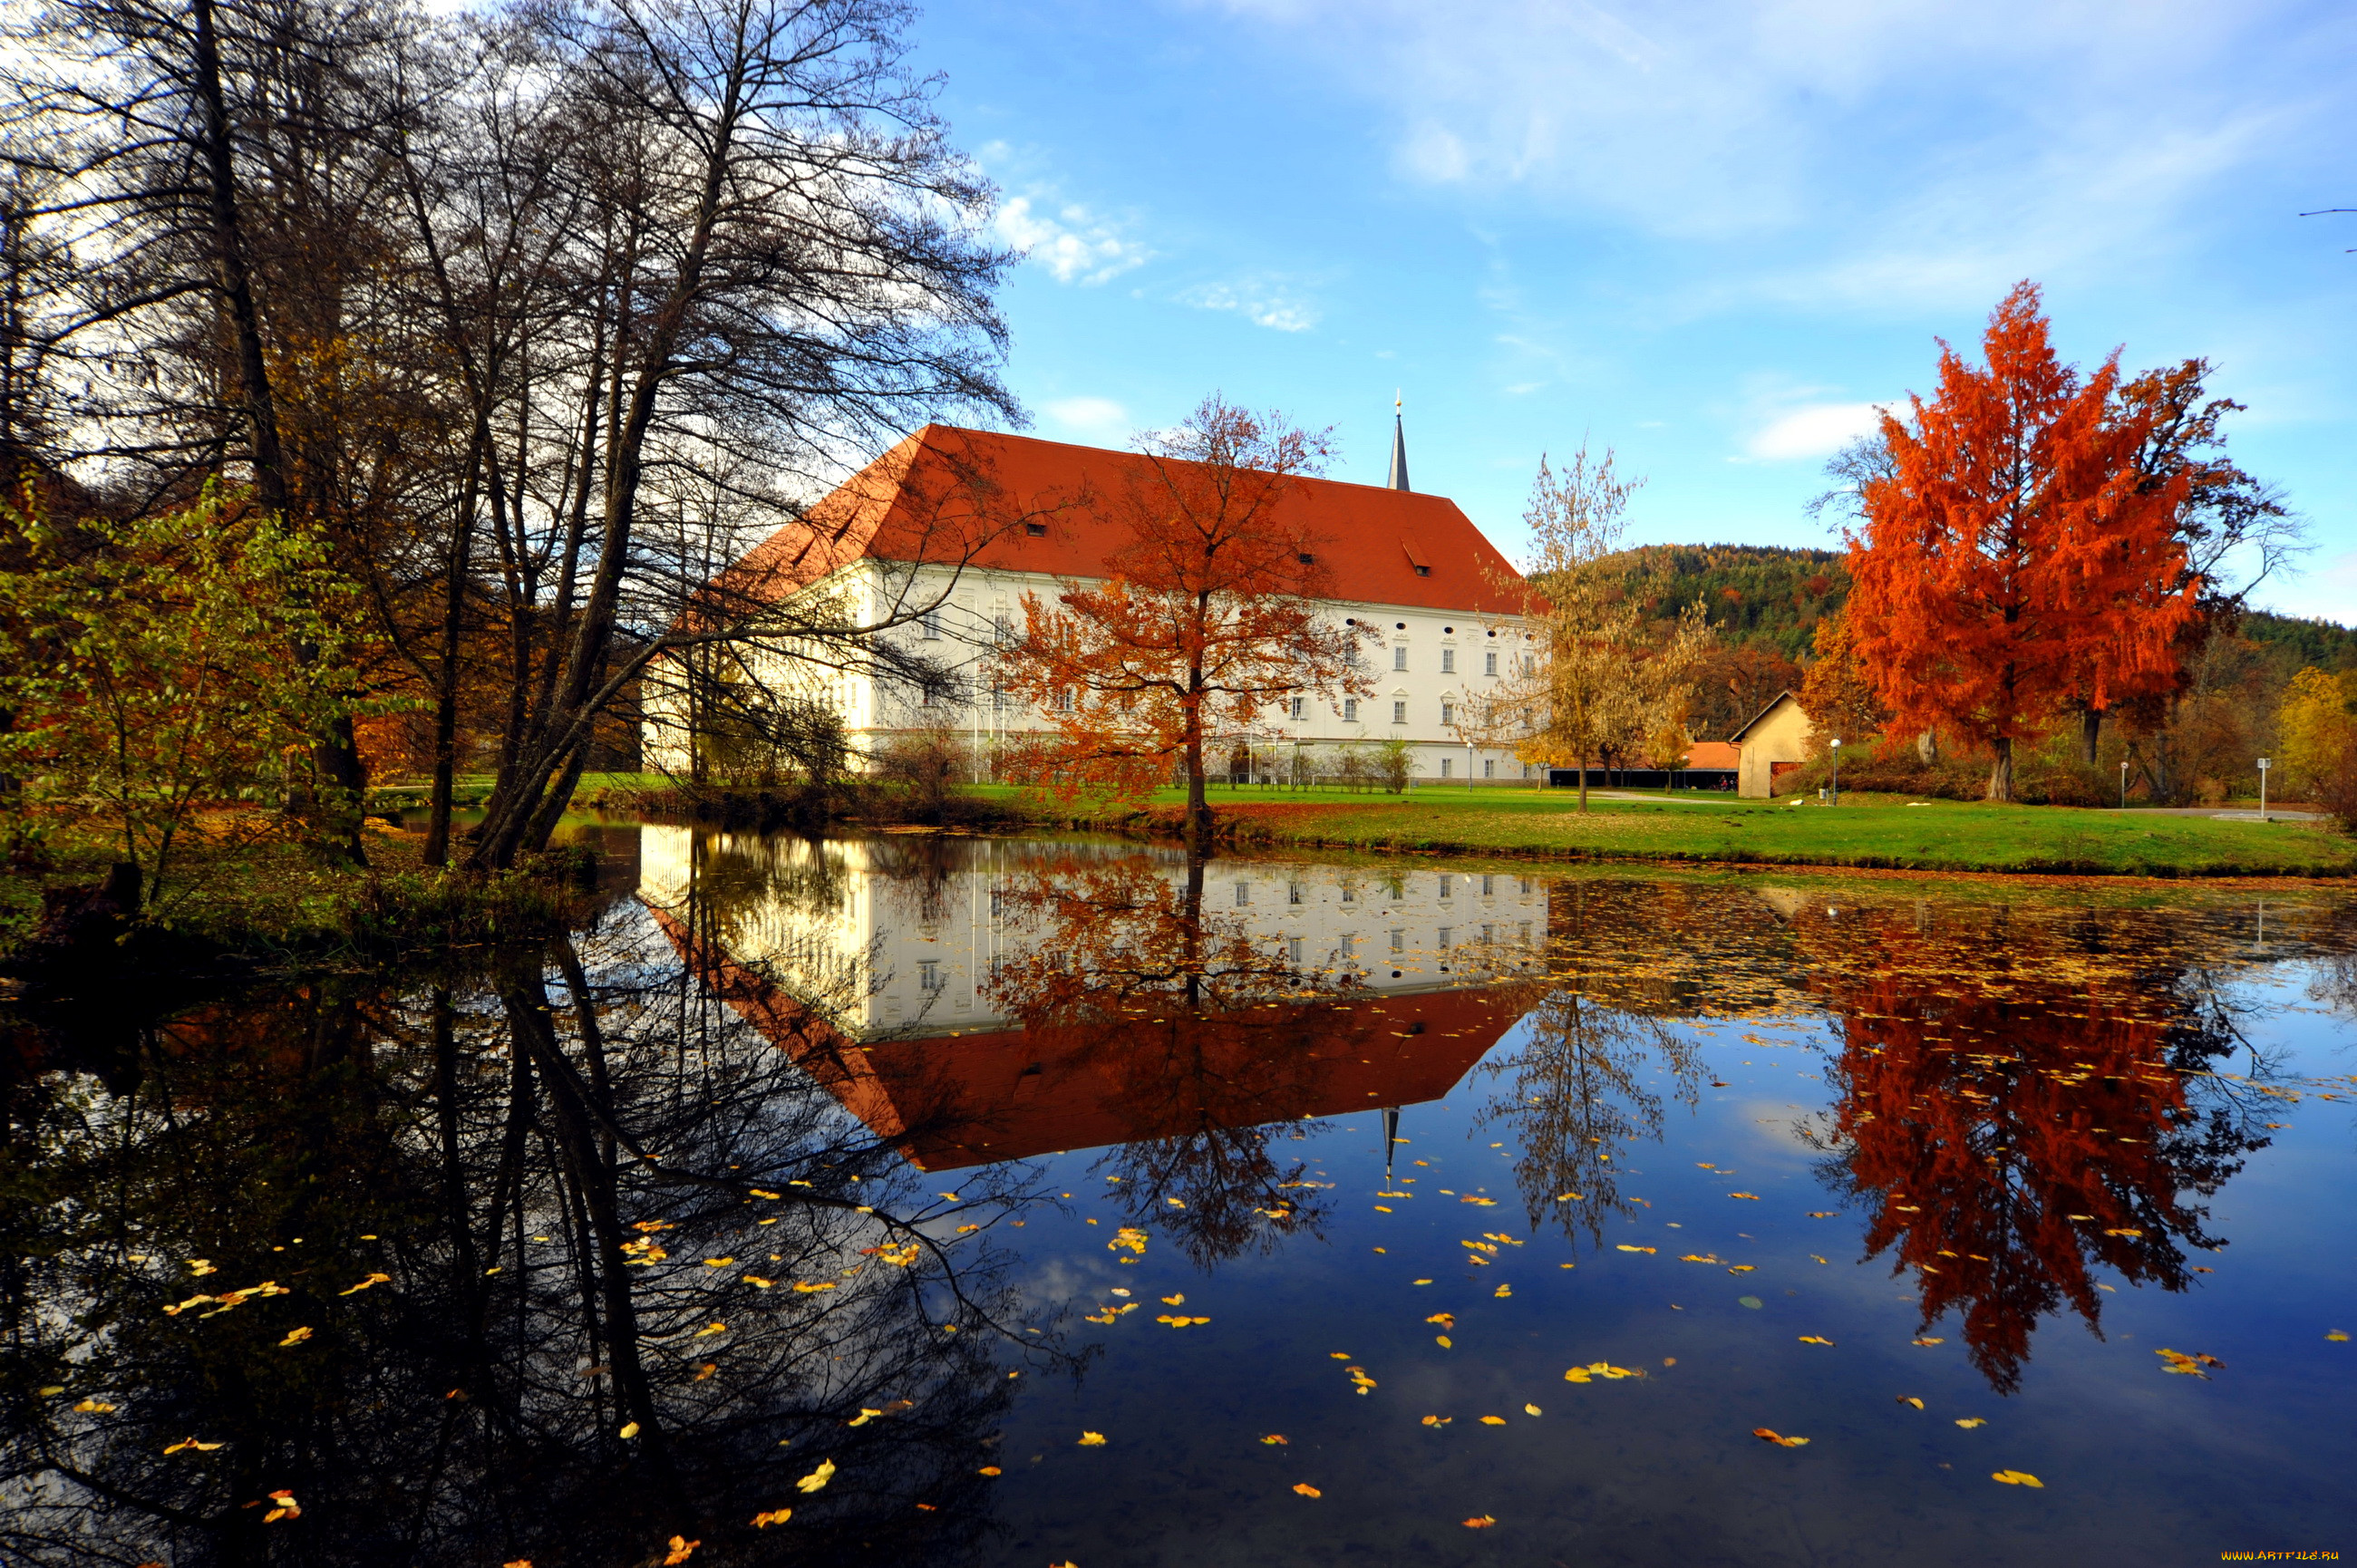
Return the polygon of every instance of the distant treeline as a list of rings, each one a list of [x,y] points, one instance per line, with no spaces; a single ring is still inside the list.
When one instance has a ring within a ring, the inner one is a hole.
[[[1841,611],[1852,585],[1840,551],[1745,544],[1641,545],[1612,556],[1631,575],[1631,590],[1666,628],[1692,603],[1701,602],[1719,640],[1701,676],[1692,727],[1697,739],[1724,739],[1784,688],[1798,689],[1819,622]],[[2269,700],[2299,669],[2311,666],[2331,672],[2357,670],[2357,628],[2253,610],[2243,615],[2233,630],[2247,661],[2268,671],[2254,694]]]

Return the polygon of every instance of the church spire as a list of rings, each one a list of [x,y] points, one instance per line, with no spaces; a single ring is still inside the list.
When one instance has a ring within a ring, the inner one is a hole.
[[[1395,417],[1394,438],[1385,488],[1405,491],[1411,489],[1405,443],[1401,396],[1395,392]]]

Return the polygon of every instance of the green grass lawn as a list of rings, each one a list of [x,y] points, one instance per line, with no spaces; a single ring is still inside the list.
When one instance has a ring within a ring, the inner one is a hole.
[[[1240,842],[1390,851],[1413,850],[1682,861],[1726,861],[1901,868],[2168,875],[2348,875],[2357,871],[2357,842],[2311,823],[2238,822],[2146,812],[1850,796],[1835,807],[1683,793],[1672,800],[1595,800],[1583,816],[1573,791],[1427,787],[1399,796],[1249,788],[1212,791],[1214,811],[1234,822]],[[1165,791],[1153,803],[1158,816],[1181,802],[1179,792]],[[1013,796],[1016,791],[983,786],[973,794]]]

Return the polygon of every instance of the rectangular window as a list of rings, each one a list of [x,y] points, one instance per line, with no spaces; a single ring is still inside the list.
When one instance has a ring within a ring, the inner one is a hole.
[[[1390,950],[1394,953],[1405,953],[1405,929],[1394,929],[1389,932]]]
[[[1518,940],[1523,945],[1527,946],[1531,939],[1531,921],[1520,921],[1518,925]]]
[[[1307,698],[1300,696],[1295,696],[1289,700],[1290,717],[1297,722],[1307,718]]]
[[[1358,699],[1352,698],[1344,700],[1342,716],[1345,722],[1356,723],[1358,719]]]
[[[1494,925],[1484,923],[1480,929],[1480,943],[1485,946],[1491,945],[1494,940]]]
[[[1337,953],[1340,962],[1345,966],[1355,966],[1357,960],[1357,944],[1359,938],[1355,932],[1344,932],[1339,938]]]
[[[1440,762],[1440,776],[1444,779],[1452,778],[1453,759],[1445,757]],[[1447,704],[1444,704],[1444,716],[1448,711]],[[1444,724],[1448,721],[1444,718]]]
[[[1073,708],[1073,694],[1070,689],[1061,689],[1055,693],[1054,705],[1056,711],[1066,713],[1071,712]]]
[[[920,637],[926,640],[938,640],[941,637],[941,617],[939,608],[924,611],[920,618]]]
[[[1005,894],[1004,889],[992,889],[990,893],[990,918],[995,920],[1003,918]]]
[[[1491,897],[1494,893],[1494,876],[1490,875],[1484,875],[1481,879],[1481,892],[1483,897]]]
[[[1342,903],[1355,902],[1355,888],[1350,885],[1344,883],[1340,891],[1340,898]]]
[[[1455,673],[1456,650],[1444,648],[1441,653],[1441,673]]]
[[[993,711],[1005,711],[1008,705],[1006,693],[1002,682],[993,682],[991,688]]]
[[[1302,969],[1304,962],[1304,940],[1297,937],[1286,940],[1286,961],[1290,969],[1297,972]]]
[[[1455,722],[1455,704],[1451,702],[1444,701],[1441,705],[1441,722],[1444,726],[1453,725]]]
[[[1393,667],[1394,671],[1404,671],[1408,669],[1408,650],[1404,646],[1395,646],[1394,650],[1394,662]]]
[[[1244,881],[1239,881],[1234,884],[1234,900],[1236,908],[1244,908],[1249,906],[1251,901],[1251,883]]]
[[[1495,650],[1488,650],[1485,654],[1485,675],[1495,677],[1499,672],[1498,655]]]
[[[1440,899],[1447,900],[1452,897],[1453,887],[1453,877],[1448,875],[1443,875],[1438,877],[1438,896]]]
[[[1518,886],[1517,890],[1519,895],[1526,897],[1532,892],[1532,884],[1529,878],[1517,878]]]
[[[1494,759],[1484,758],[1482,764],[1482,778],[1487,779],[1494,779],[1496,775],[1496,765]]]
[[[1438,929],[1437,945],[1441,951],[1448,951],[1453,948],[1453,928],[1443,927]]]
[[[919,983],[920,990],[927,993],[936,993],[944,989],[946,983],[939,962],[932,961],[920,961],[919,964]]]
[[[1302,905],[1305,901],[1306,887],[1301,882],[1288,882],[1288,904],[1294,906]]]
[[[1003,609],[994,615],[994,636],[1000,646],[1011,645],[1014,640],[1014,633],[1010,616]]]
[[[1404,700],[1393,702],[1393,716],[1392,720],[1393,724],[1405,725],[1407,721],[1407,703]]]

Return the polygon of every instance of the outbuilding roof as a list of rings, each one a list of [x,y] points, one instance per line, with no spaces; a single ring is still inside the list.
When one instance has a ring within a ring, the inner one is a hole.
[[[1788,701],[1799,706],[1799,699],[1792,691],[1786,690],[1780,693],[1729,737],[1732,742],[1739,745],[1747,734],[1775,710],[1778,705]]]
[[[1107,558],[1128,540],[1114,502],[1167,458],[930,424],[883,454],[797,521],[781,528],[726,572],[718,585],[726,592],[772,601],[863,558],[899,562],[923,561],[1074,578],[1103,577]],[[1520,575],[1457,506],[1447,498],[1321,478],[1291,482],[1277,507],[1315,539],[1340,601],[1498,615],[1520,613]]]

